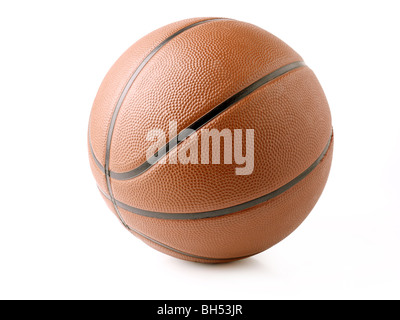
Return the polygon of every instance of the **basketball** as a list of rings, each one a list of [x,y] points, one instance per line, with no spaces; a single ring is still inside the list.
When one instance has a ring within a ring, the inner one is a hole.
[[[313,72],[296,52],[281,40],[263,29],[248,23],[226,18],[194,18],[172,23],[149,34],[136,42],[115,62],[105,77],[94,100],[89,122],[88,145],[90,166],[100,193],[107,205],[127,230],[153,248],[176,258],[203,263],[223,263],[242,259],[261,253],[287,237],[304,221],[316,204],[325,186],[330,170],[334,143],[330,109],[322,88]]]

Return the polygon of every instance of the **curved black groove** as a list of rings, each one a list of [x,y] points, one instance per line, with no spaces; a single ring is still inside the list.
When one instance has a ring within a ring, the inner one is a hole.
[[[124,173],[115,173],[110,170],[110,150],[113,133],[117,117],[123,102],[128,92],[137,76],[152,57],[168,42],[183,32],[191,28],[204,23],[222,19],[210,19],[201,21],[185,27],[166,39],[155,48],[142,62],[132,75],[125,87],[118,101],[114,111],[107,136],[106,155],[104,168],[96,157],[91,144],[89,131],[89,141],[90,151],[96,164],[104,173],[106,178],[109,195],[102,190],[100,190],[113,204],[115,210],[124,226],[129,230],[161,246],[177,253],[185,255],[193,258],[214,261],[234,260],[248,257],[249,255],[241,257],[227,258],[213,258],[197,256],[178,250],[149,237],[141,232],[133,229],[126,224],[119,211],[118,207],[122,208],[137,214],[141,214],[145,216],[153,216],[162,219],[167,219],[164,215],[168,215],[168,219],[189,219],[191,214],[175,214],[146,211],[128,206],[120,202],[115,199],[112,191],[110,178],[121,180],[126,180],[138,176],[152,166],[147,161],[134,170]],[[188,129],[197,130],[203,126],[229,107],[244,98],[261,86],[290,71],[300,67],[305,66],[304,62],[295,62],[278,69],[270,74],[265,76],[233,96],[190,125]],[[246,209],[268,200],[284,192],[303,179],[316,167],[326,153],[329,147],[332,138],[331,138],[322,156],[309,168],[299,176],[281,188],[267,195],[240,205],[233,207],[209,212],[197,213],[192,219],[197,219],[211,217],[215,217],[231,213]],[[184,140],[174,143],[174,139],[169,142],[162,149],[158,151],[158,155],[164,156],[173,148]]]
[[[183,130],[190,129],[196,131],[198,130],[210,121],[233,105],[249,95],[260,87],[293,70],[307,65],[303,61],[298,61],[282,67],[263,77],[226,100],[217,106]],[[154,164],[167,154],[171,150],[176,147],[182,142],[190,136],[190,134],[185,136],[185,139],[177,140],[179,135],[173,138],[164,146],[158,150],[157,154],[136,168],[128,172],[119,173],[110,171],[108,171],[111,178],[118,180],[128,180],[138,176],[146,171]],[[100,162],[95,160],[101,170],[105,170],[101,165],[99,166]],[[95,157],[93,151],[92,153],[93,157]]]
[[[234,213],[244,210],[265,202],[283,193],[291,188],[301,181],[306,177],[315,169],[325,156],[329,149],[333,137],[333,133],[322,153],[314,163],[298,176],[286,184],[274,191],[258,198],[241,204],[226,208],[212,211],[193,213],[167,213],[150,211],[132,207],[117,200],[115,200],[117,206],[129,212],[143,216],[160,219],[175,220],[186,220],[199,219],[212,218]],[[99,188],[99,189],[107,199],[111,200],[107,193]]]
[[[211,21],[220,20],[215,18],[197,22],[183,28],[167,38],[151,51],[149,55],[145,58],[131,76],[122,93],[118,100],[118,101],[113,113],[109,129],[108,130],[106,148],[104,171],[106,179],[108,191],[112,202],[117,213],[121,221],[125,227],[129,229],[129,226],[125,222],[122,217],[119,211],[113,195],[111,184],[110,157],[110,153],[111,145],[115,124],[120,110],[123,102],[131,87],[133,83],[139,74],[151,58],[164,46],[173,39],[182,33],[194,27]],[[95,160],[98,165],[100,162]],[[94,154],[92,149],[93,156]]]
[[[192,258],[205,260],[212,261],[223,261],[238,260],[247,258],[255,254],[252,254],[248,255],[239,257],[227,258],[213,258],[201,256],[194,255],[186,252],[184,252],[169,246],[150,237],[136,230],[129,228],[130,231],[136,233],[141,236],[152,242],[157,244],[163,247],[179,254],[181,254]]]
[[[88,143],[90,151],[91,154],[94,161],[97,166],[101,171],[105,172],[104,168],[100,162],[95,155],[94,152],[92,145],[90,141],[90,129],[89,127],[88,136],[89,138],[87,139],[89,140]]]

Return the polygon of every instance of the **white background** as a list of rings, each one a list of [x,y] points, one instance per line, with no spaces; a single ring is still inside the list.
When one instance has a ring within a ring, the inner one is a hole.
[[[0,132],[1,136],[0,269],[0,299],[400,299],[400,127],[400,44],[399,1],[170,1],[39,1],[1,1],[0,6]],[[330,178],[321,199],[307,220],[289,237],[268,251],[246,260],[224,265],[205,265],[177,260],[153,250],[127,232],[106,206],[99,194],[89,168],[86,146],[87,125],[91,106],[100,83],[111,65],[131,44],[154,29],[178,20],[200,16],[222,16],[250,22],[275,34],[299,52],[317,75],[325,91],[331,107],[335,132],[335,152]]]

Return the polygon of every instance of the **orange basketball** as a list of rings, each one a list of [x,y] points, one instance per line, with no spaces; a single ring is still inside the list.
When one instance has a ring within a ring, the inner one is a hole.
[[[151,33],[138,41],[123,54],[112,67],[103,81],[94,102],[89,125],[89,148],[91,169],[104,200],[128,230],[153,248],[177,258],[204,263],[221,263],[245,258],[261,252],[281,241],[299,226],[313,208],[322,192],[329,174],[333,149],[333,134],[329,107],[322,89],[316,77],[294,50],[273,35],[253,25],[231,19],[213,18],[196,18],[173,23]]]

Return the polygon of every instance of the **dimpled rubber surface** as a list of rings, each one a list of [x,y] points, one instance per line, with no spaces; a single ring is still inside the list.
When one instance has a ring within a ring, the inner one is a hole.
[[[301,57],[280,40],[260,28],[241,22],[229,20],[216,20],[192,28],[184,32],[165,45],[147,64],[133,84],[126,97],[116,122],[111,149],[110,170],[117,172],[130,171],[146,161],[146,152],[153,142],[146,140],[148,131],[157,128],[167,133],[169,121],[177,121],[179,132],[220,103],[265,75],[291,62],[300,61]]]
[[[238,165],[212,164],[156,164],[139,176],[125,181],[110,179],[113,195],[118,201],[139,209],[169,213],[193,213],[227,208],[252,200],[274,191],[296,178],[316,161],[326,146],[332,134],[331,118],[328,104],[318,80],[308,67],[299,67],[264,85],[219,115],[203,127],[210,129],[254,129],[254,171],[251,175],[239,176],[234,173]],[[302,59],[295,51],[273,35],[251,24],[227,19],[215,19],[186,30],[169,41],[148,61],[131,86],[117,115],[110,148],[110,170],[117,173],[131,171],[146,161],[146,151],[154,143],[145,139],[149,130],[160,129],[167,133],[170,121],[176,121],[179,132],[227,99],[261,78],[284,66]],[[334,141],[321,163],[303,180],[279,196],[255,207],[221,217],[191,220],[167,220],[144,217],[119,209],[124,220],[134,234],[153,247],[163,252],[182,259],[201,262],[225,262],[252,255],[267,249],[287,236],[303,221],[318,200],[328,177]],[[95,99],[89,126],[89,144],[94,151],[89,153],[91,168],[100,189],[107,194],[108,189],[104,171],[97,167],[93,155],[104,168],[108,132],[116,104],[131,76],[149,53],[172,34],[194,23],[211,19],[201,18],[181,21],[159,29],[140,40],[124,53],[111,69],[104,80]],[[180,144],[167,157],[196,142],[190,139]],[[111,201],[105,199],[111,209],[116,212]]]
[[[132,232],[137,237],[158,250],[178,258],[191,261],[207,263],[222,263],[236,260],[262,252],[284,239],[302,223],[317,202],[324,188],[329,174],[332,158],[334,144],[332,140],[329,150],[318,166],[303,180],[287,191],[267,202],[246,210],[236,213],[220,217],[196,220],[165,220],[143,217],[120,209],[121,213],[128,224],[140,232],[186,254],[179,253],[169,249],[136,233]],[[105,199],[112,211],[113,209],[111,202]]]
[[[155,48],[164,40],[178,31],[192,24],[200,21],[207,20],[207,18],[196,18],[194,19],[189,19],[177,22],[156,30],[139,40],[128,49],[113,65],[105,77],[99,89],[94,102],[90,118],[89,128],[90,136],[90,142],[97,159],[104,165],[105,159],[107,135],[113,113],[118,100],[125,86],[129,79],[142,62],[151,52]]]
[[[235,169],[240,165],[234,164],[212,164],[208,165],[196,164],[155,164],[152,168],[136,178],[125,181],[112,180],[113,191],[116,199],[131,206],[147,210],[171,213],[200,212],[220,209],[240,204],[272,192],[293,179],[304,171],[320,156],[330,137],[331,133],[329,110],[319,85],[311,70],[307,68],[299,68],[264,86],[233,106],[203,127],[210,129],[215,128],[219,130],[230,128],[254,129],[254,172],[249,175],[235,175]],[[188,140],[177,147],[177,151],[192,141]]]

